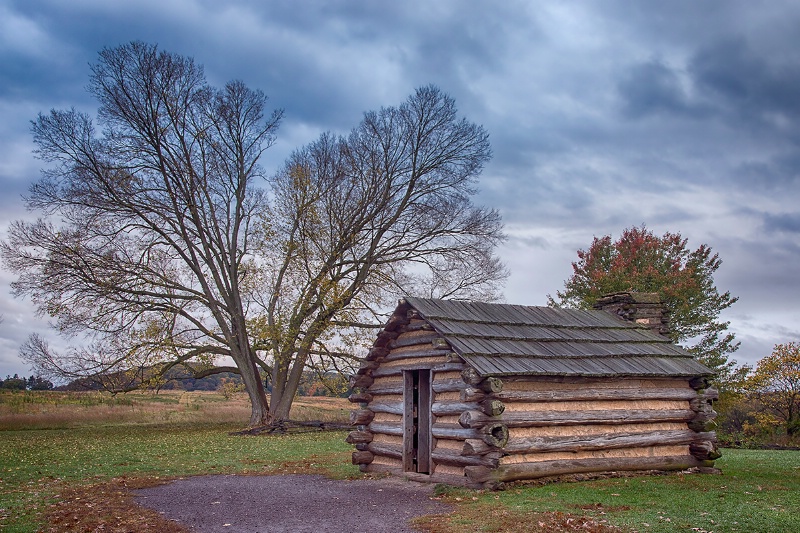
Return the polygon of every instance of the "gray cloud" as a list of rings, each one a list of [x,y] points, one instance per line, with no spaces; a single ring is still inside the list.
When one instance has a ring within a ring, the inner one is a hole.
[[[699,120],[709,113],[703,106],[691,103],[676,72],[657,60],[652,60],[645,63],[632,66],[620,81],[619,89],[622,100],[623,113],[630,118],[636,119],[655,114],[661,114],[685,116]]]
[[[622,0],[603,2],[412,2],[335,1],[329,2],[176,0],[135,2],[6,0],[0,10],[0,231],[13,219],[27,216],[19,197],[38,175],[39,162],[32,157],[29,122],[39,111],[73,106],[91,113],[95,105],[84,91],[90,67],[100,49],[137,39],[159,44],[164,49],[195,57],[215,85],[238,78],[270,95],[270,103],[287,111],[277,144],[266,155],[264,166],[274,170],[289,153],[328,130],[345,132],[357,123],[364,111],[401,102],[415,87],[433,82],[455,97],[461,113],[489,130],[495,154],[480,183],[479,202],[502,211],[512,239],[499,251],[513,272],[505,296],[514,303],[540,304],[564,285],[577,249],[588,247],[593,236],[619,235],[623,228],[644,223],[657,233],[680,232],[696,247],[706,242],[725,260],[717,279],[720,287],[742,297],[730,317],[732,330],[740,336],[744,361],[763,356],[766,347],[797,334],[799,288],[795,273],[800,257],[799,176],[800,63],[797,54],[800,7],[790,0],[757,4],[743,0],[679,1],[657,4]],[[9,273],[0,276],[0,311],[7,319],[0,327],[0,375],[21,364],[12,353],[28,332],[44,331],[45,322],[35,320],[29,303],[8,296]]]
[[[800,234],[800,212],[796,212],[794,213],[770,214],[764,214],[764,229],[769,232],[774,232],[774,231]],[[796,247],[797,247],[797,243],[793,243]]]

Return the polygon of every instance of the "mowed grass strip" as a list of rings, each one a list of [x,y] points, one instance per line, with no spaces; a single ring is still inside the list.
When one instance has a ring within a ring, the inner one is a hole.
[[[485,493],[460,489],[440,489],[441,498],[457,506],[457,511],[451,515],[416,519],[419,528],[433,533],[488,532],[590,531],[597,532],[622,531],[655,532],[742,532],[765,533],[800,531],[800,451],[734,450],[726,449],[717,464],[723,471],[723,475],[679,474],[613,477],[585,481],[511,485],[505,492]]]

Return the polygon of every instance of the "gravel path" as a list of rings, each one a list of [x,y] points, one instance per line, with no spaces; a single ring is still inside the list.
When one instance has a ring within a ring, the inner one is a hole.
[[[387,532],[408,533],[414,531],[406,524],[409,519],[416,516],[447,513],[453,510],[447,505],[431,499],[433,486],[394,478],[349,481],[331,480],[321,475],[291,475],[257,476],[218,475],[185,478],[164,485],[135,491],[137,504],[161,512],[166,518],[174,520],[194,531],[205,533],[278,533],[282,532],[369,533]]]

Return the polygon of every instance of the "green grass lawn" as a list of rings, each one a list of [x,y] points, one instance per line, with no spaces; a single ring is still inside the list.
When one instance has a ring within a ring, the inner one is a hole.
[[[800,451],[736,450],[727,449],[717,464],[723,471],[723,475],[683,474],[598,479],[591,481],[511,486],[505,492],[478,494],[463,490],[445,490],[446,498],[459,504],[459,510],[435,531],[447,532],[466,531],[484,532],[519,531],[537,531],[523,528],[522,524],[536,524],[545,513],[562,513],[591,518],[601,524],[620,527],[625,531],[670,532],[682,531],[771,533],[800,531]]]

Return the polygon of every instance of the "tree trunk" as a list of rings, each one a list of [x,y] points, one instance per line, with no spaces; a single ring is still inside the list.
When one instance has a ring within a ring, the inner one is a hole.
[[[286,357],[286,370],[279,374],[283,379],[281,383],[273,382],[273,391],[270,400],[270,414],[272,422],[289,419],[291,406],[299,387],[305,365],[307,354],[298,353],[293,357]]]
[[[254,427],[268,425],[271,421],[270,411],[263,385],[261,385],[260,380],[257,380],[259,384],[258,390],[253,390],[251,387],[245,386],[251,403],[251,414],[249,424],[250,427]]]
[[[246,390],[251,404],[251,414],[249,423],[249,427],[255,427],[267,425],[273,421],[266,396],[266,392],[253,355],[250,354],[248,345],[246,354],[238,354],[232,352]]]

